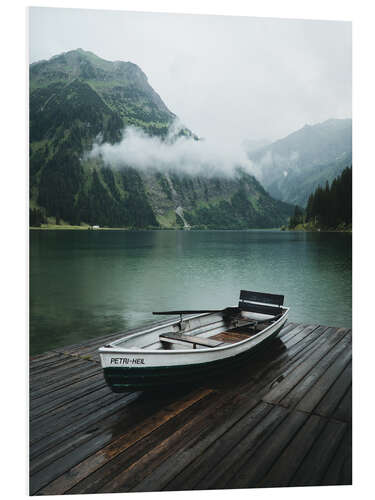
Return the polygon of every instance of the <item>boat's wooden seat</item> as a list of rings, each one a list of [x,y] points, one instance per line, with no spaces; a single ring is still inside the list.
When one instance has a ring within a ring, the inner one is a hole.
[[[206,347],[216,347],[224,343],[221,341],[189,335],[177,333],[166,333],[160,335],[159,338],[161,342],[174,343],[188,343],[193,344],[193,348],[195,349],[197,344]]]
[[[254,292],[245,290],[241,290],[240,294],[240,298],[238,306],[239,310],[244,311],[253,312],[263,314],[276,316],[282,313],[282,306],[284,302],[284,296],[280,295],[265,293]]]

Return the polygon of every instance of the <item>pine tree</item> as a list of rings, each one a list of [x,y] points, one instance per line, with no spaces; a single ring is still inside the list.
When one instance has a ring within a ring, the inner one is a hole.
[[[352,222],[352,167],[347,167],[341,174],[333,180],[330,187],[327,180],[324,190],[320,185],[309,197],[306,210],[306,217],[307,221],[312,221],[322,228],[327,229],[333,229],[343,224],[349,226]]]

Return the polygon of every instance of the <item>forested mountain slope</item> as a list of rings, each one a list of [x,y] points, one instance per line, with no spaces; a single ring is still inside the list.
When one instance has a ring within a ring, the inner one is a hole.
[[[121,140],[124,129],[129,126],[140,127],[148,136],[166,139],[176,118],[149,84],[147,78],[138,66],[129,62],[112,62],[104,60],[92,53],[78,49],[30,65],[30,208],[40,215],[33,222],[39,223],[47,218],[76,225],[82,223],[112,227],[168,227],[189,226],[215,228],[277,227],[285,223],[292,210],[291,205],[272,199],[255,178],[239,168],[230,176],[219,175],[215,176],[195,175],[181,171],[177,165],[166,170],[151,168],[140,170],[126,163],[115,168],[101,157],[88,156],[95,142],[115,144]],[[192,140],[199,140],[187,127],[180,127],[176,133]]]
[[[248,154],[250,158],[257,165],[260,172],[259,179],[271,195],[278,199],[305,207],[309,196],[319,185],[325,185],[326,181],[331,182],[346,167],[352,164],[352,119],[332,119],[312,126],[307,125],[286,137]]]

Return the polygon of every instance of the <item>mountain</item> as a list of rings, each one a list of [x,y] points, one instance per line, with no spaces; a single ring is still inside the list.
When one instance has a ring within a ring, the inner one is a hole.
[[[87,154],[98,139],[103,143],[117,144],[121,139],[124,128],[131,125],[140,128],[149,136],[156,136],[164,141],[170,134],[176,118],[149,84],[147,78],[140,68],[133,63],[104,61],[93,53],[78,49],[30,65],[30,207],[33,212],[33,219],[64,221],[73,224],[85,223],[113,227],[170,227],[189,226],[215,228],[277,227],[285,223],[293,210],[288,204],[272,199],[255,178],[238,168],[233,177],[218,176],[208,177],[184,173],[176,167],[163,172],[153,168],[139,171],[131,165],[124,164],[116,168],[105,162],[101,156],[93,157]],[[185,136],[190,140],[199,140],[187,127],[180,127],[176,134]]]
[[[153,134],[162,135],[167,133],[169,125],[176,118],[174,114],[170,112],[159,96],[148,83],[146,76],[137,65],[130,62],[124,62],[120,61],[112,62],[102,59],[91,52],[78,49],[52,57],[51,60],[30,64],[30,89],[33,95],[33,90],[38,90],[37,94],[42,98],[46,98],[75,81],[85,82],[109,108],[121,118],[124,125],[132,125],[139,126]]]
[[[309,196],[319,185],[325,185],[326,181],[330,182],[347,167],[351,165],[352,159],[352,119],[332,119],[312,126],[308,125],[280,140],[248,154],[250,159],[257,165],[259,173],[258,177],[272,197],[291,203],[305,206]]]

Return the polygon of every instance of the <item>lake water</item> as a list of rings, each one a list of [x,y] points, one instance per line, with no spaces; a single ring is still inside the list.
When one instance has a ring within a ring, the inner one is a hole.
[[[220,308],[236,304],[241,289],[285,294],[285,304],[291,307],[290,321],[351,327],[351,293],[352,285],[351,262],[352,236],[347,233],[312,233],[257,230],[247,231],[75,231],[54,231],[30,231],[30,350],[32,355],[57,347],[72,344],[91,338],[142,325],[151,320],[160,319],[152,315],[152,311],[185,308]]]

